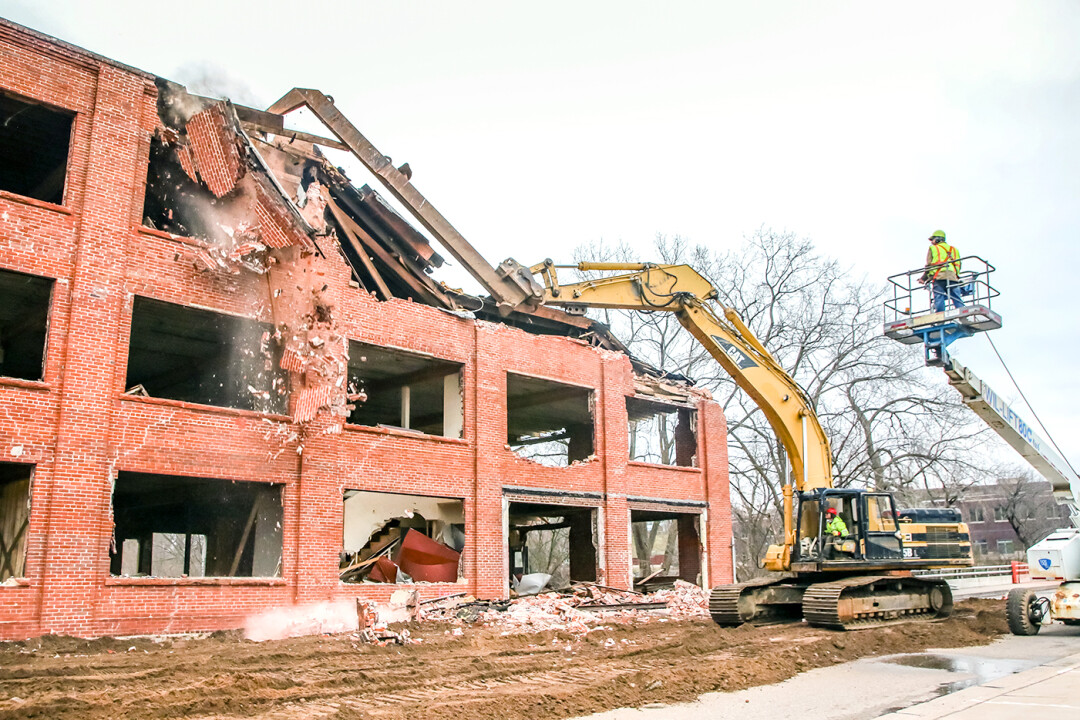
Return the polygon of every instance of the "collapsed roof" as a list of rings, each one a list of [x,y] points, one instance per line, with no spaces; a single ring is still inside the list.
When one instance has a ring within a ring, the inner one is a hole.
[[[299,374],[302,401],[291,412],[297,421],[311,420],[319,408],[329,408],[340,417],[348,416],[349,394],[341,370],[347,362],[347,341],[335,332],[331,301],[320,297],[321,288],[304,286],[304,258],[338,254],[350,268],[354,283],[383,301],[400,298],[521,328],[530,332],[573,337],[610,350],[630,353],[600,322],[540,304],[541,292],[528,270],[510,259],[494,269],[412,185],[409,164],[394,168],[333,105],[332,99],[316,90],[293,89],[267,112],[190,94],[180,85],[158,78],[160,124],[152,141],[144,211],[144,225],[199,241],[186,255],[200,270],[238,273],[241,269],[268,274],[273,293],[271,304],[284,368]],[[436,281],[431,274],[445,262],[427,238],[370,186],[356,187],[319,147],[351,151],[491,294],[479,298]],[[285,114],[301,106],[309,108],[337,138],[328,138],[285,128]],[[689,381],[632,359],[635,373],[666,379],[669,392],[678,395]]]

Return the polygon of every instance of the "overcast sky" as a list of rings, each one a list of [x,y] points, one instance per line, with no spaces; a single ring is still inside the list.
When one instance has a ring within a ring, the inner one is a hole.
[[[1080,247],[1080,2],[666,2],[367,2],[260,3],[0,0],[0,15],[93,51],[194,87],[206,83],[244,104],[267,106],[294,86],[321,88],[382,152],[414,168],[413,184],[494,264],[511,255],[527,265],[547,257],[569,261],[574,247],[600,238],[640,246],[644,261],[655,233],[678,234],[722,250],[762,226],[803,235],[874,281],[921,264],[930,232],[941,227],[963,254],[979,254],[994,263],[1004,325],[993,337],[1026,394],[1075,467],[1080,465],[1080,384],[1072,357],[1080,345],[1074,292]],[[1018,398],[982,336],[954,345],[955,355],[1009,399]]]

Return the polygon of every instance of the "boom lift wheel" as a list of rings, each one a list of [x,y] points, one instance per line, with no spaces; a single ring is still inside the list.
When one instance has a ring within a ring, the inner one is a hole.
[[[1006,614],[1009,628],[1013,634],[1023,636],[1031,636],[1037,634],[1045,617],[1049,614],[1046,600],[1038,597],[1034,591],[1030,589],[1019,588],[1011,590],[1007,598]]]

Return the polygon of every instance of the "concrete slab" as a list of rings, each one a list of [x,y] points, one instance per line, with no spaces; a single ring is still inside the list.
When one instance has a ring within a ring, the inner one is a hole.
[[[988,685],[969,688],[943,697],[882,716],[882,719],[909,720],[916,718],[935,720],[946,717],[952,720],[1030,720],[1033,713],[1059,713],[1063,717],[1080,717],[1080,653],[1075,653],[1048,665],[1038,667],[1004,678],[993,687]]]

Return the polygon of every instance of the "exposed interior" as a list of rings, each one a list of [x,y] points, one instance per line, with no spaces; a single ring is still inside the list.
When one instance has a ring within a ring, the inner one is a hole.
[[[626,398],[629,429],[629,460],[684,467],[693,467],[696,462],[697,441],[696,432],[696,411],[691,408],[631,396]]]
[[[369,579],[376,558],[385,557],[399,566],[394,578],[395,582],[406,582],[416,579],[401,571],[401,545],[408,531],[413,530],[457,553],[459,557],[453,579],[461,577],[461,554],[465,548],[465,530],[464,501],[459,498],[452,498],[354,490],[346,490],[344,494],[343,513],[343,544],[340,567],[342,580],[346,582],[359,582]]]
[[[562,589],[574,582],[595,582],[598,575],[598,546],[597,513],[595,508],[554,504],[523,502],[510,502],[508,513],[508,539],[511,588],[524,574],[543,573],[551,576],[546,589]]]
[[[281,575],[282,541],[282,486],[266,483],[244,482],[127,472],[120,472],[115,482],[112,499],[115,527],[110,569],[112,575],[171,577],[276,577]]]
[[[143,209],[143,225],[180,236],[199,237],[214,240],[223,231],[212,223],[218,214],[205,212],[211,205],[214,196],[205,188],[187,175],[177,159],[175,150],[156,136],[151,139]]]
[[[650,590],[671,584],[676,578],[701,586],[701,566],[702,546],[700,538],[700,515],[696,513],[686,513],[646,510],[631,510],[632,570],[635,584],[640,584]]]
[[[367,399],[355,403],[355,408],[349,416],[348,422],[361,425],[395,427],[432,435],[461,438],[463,429],[463,409],[461,383],[461,364],[350,340],[349,379],[350,389],[364,393]]]
[[[20,99],[0,91],[0,189],[24,196],[56,204],[63,204],[66,174],[74,114]]]
[[[33,465],[1,462],[0,467],[0,583],[12,577],[23,577],[25,573],[27,538],[29,526],[30,494],[33,471]]]
[[[594,453],[594,424],[592,408],[592,390],[527,376],[507,373],[507,421],[508,443],[513,451],[520,456],[545,465],[563,467],[575,462],[589,459]]]
[[[42,380],[50,304],[54,281],[50,279],[7,270],[0,270],[0,375],[27,380]]]
[[[271,326],[253,320],[136,296],[133,309],[126,386],[128,394],[137,394],[203,404],[283,414],[288,409],[288,386],[286,373],[279,368],[277,346],[270,341]]]

